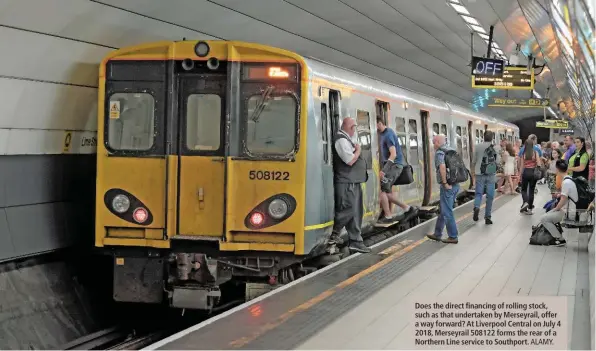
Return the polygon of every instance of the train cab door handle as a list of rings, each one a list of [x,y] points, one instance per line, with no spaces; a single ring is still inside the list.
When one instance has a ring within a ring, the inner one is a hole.
[[[225,162],[225,158],[221,157],[216,157],[218,158],[212,158],[212,162],[216,162],[223,163]]]
[[[199,206],[200,209],[204,209],[204,204],[205,206],[204,199],[204,190],[201,186],[201,188],[199,188],[197,195],[198,196]]]

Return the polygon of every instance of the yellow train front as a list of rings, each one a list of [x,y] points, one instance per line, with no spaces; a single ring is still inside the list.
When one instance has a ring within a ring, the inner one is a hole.
[[[149,303],[169,302],[171,306],[180,308],[209,309],[219,302],[221,284],[232,279],[269,279],[304,258],[304,212],[306,150],[300,146],[306,144],[306,106],[307,77],[306,66],[301,57],[291,52],[250,43],[219,41],[167,41],[118,50],[103,60],[100,69],[96,228],[96,245],[114,257],[114,299],[118,301]]]

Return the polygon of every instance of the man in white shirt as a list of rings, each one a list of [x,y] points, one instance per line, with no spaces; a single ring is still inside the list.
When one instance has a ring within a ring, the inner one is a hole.
[[[349,247],[350,251],[365,253],[372,251],[363,242],[361,234],[361,227],[363,216],[363,201],[361,183],[365,183],[368,179],[366,160],[361,157],[361,150],[360,145],[354,142],[352,138],[356,135],[356,123],[353,118],[345,117],[342,123],[341,129],[334,138],[333,157],[335,201],[335,214],[333,230],[330,241],[339,244],[344,243],[340,236],[341,229],[345,227],[349,235],[350,242]]]
[[[553,238],[549,244],[551,246],[563,246],[567,243],[557,228],[555,224],[559,223],[567,216],[570,218],[575,218],[576,207],[575,202],[577,202],[579,198],[577,188],[571,177],[567,175],[568,167],[567,162],[563,160],[557,160],[556,165],[557,175],[563,177],[559,202],[556,207],[542,216],[540,222],[549,232]]]

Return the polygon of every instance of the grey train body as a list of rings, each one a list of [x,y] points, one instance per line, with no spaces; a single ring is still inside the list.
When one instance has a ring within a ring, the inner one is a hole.
[[[434,151],[432,147],[432,135],[443,134],[447,136],[448,144],[460,152],[469,170],[474,145],[481,142],[485,129],[495,131],[497,141],[503,137],[513,142],[519,135],[518,127],[510,123],[424,95],[354,72],[310,58],[306,58],[309,76],[308,91],[307,151],[305,225],[309,229],[305,233],[305,251],[314,254],[322,250],[331,232],[334,213],[332,150],[334,137],[344,118],[349,116],[355,119],[358,125],[358,138],[361,145],[370,145],[368,179],[363,186],[364,212],[363,233],[369,232],[380,215],[379,196],[379,149],[376,120],[379,113],[377,103],[381,101],[389,104],[390,108],[386,116],[387,125],[397,133],[404,156],[408,164],[412,165],[414,172],[414,183],[393,188],[400,200],[414,206],[428,205],[439,201],[439,188],[434,175]],[[425,127],[427,131],[429,155],[424,159],[422,135]],[[332,108],[336,101],[339,105],[337,123],[333,123]],[[423,204],[424,186],[430,186],[430,201]],[[422,111],[428,112],[427,126],[422,126]],[[427,178],[424,162],[430,162],[431,176]],[[469,188],[469,182],[461,186],[462,192]],[[393,211],[402,211],[395,205]]]

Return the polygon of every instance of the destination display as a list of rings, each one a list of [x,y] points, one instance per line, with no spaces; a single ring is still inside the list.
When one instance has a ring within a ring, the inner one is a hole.
[[[550,99],[525,98],[511,98],[493,97],[487,106],[492,107],[504,107],[527,108],[547,108],[550,104]]]
[[[545,120],[543,121],[537,121],[536,123],[536,127],[541,128],[545,128],[564,129],[568,129],[569,125],[568,121],[560,120]]]
[[[474,56],[472,59],[472,75],[479,76],[502,77],[504,70],[505,65],[503,60],[496,59],[492,59]]]
[[[526,68],[520,67],[505,67],[503,71],[502,77],[490,76],[483,75],[481,76],[472,75],[472,88],[491,89],[499,89],[522,90],[534,90],[534,74],[533,69],[530,73]]]
[[[558,134],[561,135],[574,135],[575,133],[573,129],[560,129]]]

